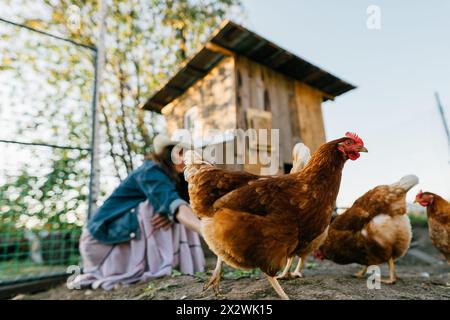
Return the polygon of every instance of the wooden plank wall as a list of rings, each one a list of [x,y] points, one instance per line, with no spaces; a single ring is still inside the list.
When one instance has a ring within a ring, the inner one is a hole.
[[[237,120],[238,128],[247,129],[246,118],[246,109],[253,108],[272,112],[272,128],[280,129],[280,165],[291,162],[291,154],[293,146],[301,140],[314,151],[325,141],[325,134],[321,108],[322,96],[319,91],[241,56],[236,56],[236,92]]]
[[[181,96],[162,110],[167,122],[168,133],[172,134],[176,129],[184,128],[184,114],[193,106],[200,108],[200,121],[206,134],[211,129],[223,131],[236,128],[247,129],[246,110],[250,108],[272,111],[272,128],[280,129],[280,169],[282,169],[285,163],[292,163],[291,154],[293,146],[300,141],[304,142],[313,152],[326,140],[321,107],[322,93],[312,88],[241,56],[224,58],[206,77],[195,84]]]
[[[212,129],[219,130],[224,132],[228,129],[232,129],[236,128],[236,107],[234,101],[235,97],[234,76],[234,57],[227,57],[220,62],[207,76],[196,83],[182,95],[164,108],[162,112],[166,120],[168,133],[172,134],[175,130],[184,128],[184,116],[187,110],[195,106],[199,108],[200,116],[198,120],[206,134]]]
[[[302,140],[311,150],[313,153],[321,145],[326,142],[326,138],[321,105],[323,98],[320,92],[306,85],[296,81],[295,89],[296,91],[296,102],[298,110],[298,121],[300,128],[300,136]]]

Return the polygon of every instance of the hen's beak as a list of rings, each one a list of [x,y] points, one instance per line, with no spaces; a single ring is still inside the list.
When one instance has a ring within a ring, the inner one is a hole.
[[[366,148],[362,146],[363,147],[358,147],[357,151],[359,152],[363,152],[368,153],[368,152],[367,148]]]
[[[413,202],[413,204],[419,203],[418,199],[415,199]]]

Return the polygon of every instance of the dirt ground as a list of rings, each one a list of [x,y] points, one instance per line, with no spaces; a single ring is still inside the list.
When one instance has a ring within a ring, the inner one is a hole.
[[[450,268],[429,241],[426,228],[415,228],[413,241],[410,252],[396,263],[396,271],[399,279],[395,285],[381,284],[381,289],[368,289],[365,279],[358,279],[351,276],[361,268],[356,264],[341,266],[328,261],[320,262],[309,259],[303,272],[304,278],[281,281],[282,286],[291,299],[332,299],[336,300],[347,299],[450,299]],[[75,300],[79,299],[98,300],[110,299],[163,300],[170,299],[174,300],[193,299],[217,299],[211,290],[203,292],[203,285],[214,266],[215,261],[214,257],[207,257],[207,268],[208,272],[194,276],[186,276],[175,272],[172,276],[130,286],[107,292],[100,290],[69,290],[63,285],[48,291],[32,295],[20,296],[19,299],[66,299]],[[257,271],[248,271],[244,272],[226,267],[221,285],[221,295],[218,299],[279,299],[265,278]],[[382,265],[382,278],[387,278],[388,272],[387,265]]]

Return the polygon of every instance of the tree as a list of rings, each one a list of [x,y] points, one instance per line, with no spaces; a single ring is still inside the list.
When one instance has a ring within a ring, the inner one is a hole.
[[[145,153],[151,151],[151,142],[159,121],[158,116],[138,108],[159,85],[167,79],[187,56],[191,54],[226,15],[228,10],[240,2],[233,0],[200,0],[196,1],[182,0],[161,0],[145,1],[131,0],[129,1],[110,1],[106,37],[107,49],[105,75],[101,90],[101,101],[100,106],[105,135],[108,141],[110,155],[116,176],[120,179],[134,169]],[[68,34],[70,38],[88,44],[95,44],[95,39],[97,22],[95,21],[96,1],[85,1],[81,9],[81,21],[78,28],[68,27],[70,17],[66,14],[72,4],[79,5],[78,1],[45,1],[47,5],[52,4],[52,22],[46,22],[43,26],[47,29],[57,28],[58,33]]]
[[[194,52],[210,33],[229,13],[231,9],[241,8],[240,0],[109,0],[108,5],[106,44],[106,63],[100,92],[102,172],[101,176],[113,184],[122,179],[142,161],[143,155],[152,150],[152,138],[165,124],[159,115],[144,111],[138,108],[179,66],[183,60]],[[6,94],[11,97],[11,104],[23,104],[24,99],[40,100],[30,103],[33,107],[23,111],[19,122],[14,124],[14,137],[24,137],[36,142],[36,132],[46,132],[42,139],[48,143],[82,146],[88,146],[90,128],[89,107],[91,101],[93,72],[92,55],[88,50],[75,47],[71,44],[49,39],[14,27],[2,28],[0,35],[3,44],[0,48],[0,74],[23,79],[34,73],[34,79],[27,79],[27,85],[34,88],[23,88],[25,95],[8,83],[4,84],[13,91]],[[97,0],[42,0],[38,1],[10,0],[0,6],[1,11],[10,13],[9,19],[89,45],[95,45],[98,22],[96,18]],[[55,180],[51,175],[37,179],[36,186],[48,183],[63,189],[70,189],[72,182],[80,182],[87,187],[86,157],[82,152],[69,154],[65,150],[53,149],[48,162],[42,160],[42,166],[60,178]],[[13,177],[4,184],[7,190],[28,176],[23,172],[15,181]],[[86,196],[86,188],[79,188],[76,206],[79,209]],[[45,197],[38,200],[44,202],[46,196],[58,202],[54,193],[44,192]],[[36,92],[42,92],[40,99],[36,99]],[[38,159],[40,151],[32,151]],[[70,175],[77,171],[76,178]]]

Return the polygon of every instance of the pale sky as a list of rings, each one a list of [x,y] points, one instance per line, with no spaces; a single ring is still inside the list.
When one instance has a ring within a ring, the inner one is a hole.
[[[450,0],[414,1],[398,0],[394,1],[334,0],[309,1],[297,0],[242,0],[248,12],[244,25],[262,36],[351,83],[357,85],[357,89],[323,105],[327,139],[331,140],[342,136],[347,131],[353,131],[359,134],[364,140],[369,152],[355,162],[349,162],[344,170],[338,205],[343,206],[349,205],[358,197],[376,185],[393,183],[408,174],[416,174],[420,179],[420,184],[409,193],[408,200],[413,200],[415,194],[421,187],[450,199],[450,155],[445,134],[434,98],[434,92],[438,91],[450,122]],[[378,5],[381,10],[381,30],[369,30],[365,24],[369,16],[366,12],[369,5]]]

